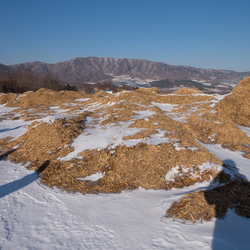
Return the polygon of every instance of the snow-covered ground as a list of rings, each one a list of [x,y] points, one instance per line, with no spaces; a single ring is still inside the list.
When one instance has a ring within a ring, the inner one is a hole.
[[[0,249],[92,249],[228,249],[249,249],[250,241],[249,234],[250,220],[239,216],[229,210],[225,219],[199,223],[183,222],[165,217],[166,211],[173,201],[180,199],[185,193],[207,187],[209,183],[200,183],[186,188],[167,190],[145,190],[141,188],[133,191],[123,191],[118,194],[83,195],[79,193],[71,194],[55,188],[50,188],[41,184],[37,173],[26,169],[25,165],[13,163],[5,160],[0,160]],[[233,152],[218,145],[202,145],[224,162],[233,165],[238,168],[238,172],[250,180],[249,159],[242,157],[240,152]],[[16,138],[26,132],[26,126],[31,123],[21,120],[3,120],[0,124],[0,138],[11,136]],[[75,148],[74,157],[80,146],[81,135],[72,143]],[[138,112],[138,116],[146,118],[148,113]],[[1,115],[9,111],[1,105]],[[103,132],[95,126],[93,130],[96,134]],[[119,135],[119,131],[112,130],[109,135]],[[165,111],[169,111],[174,107],[168,104]],[[102,178],[97,173],[90,178]],[[105,137],[103,141],[110,139]],[[65,157],[73,157],[72,154]],[[129,129],[125,134],[130,133]],[[94,139],[85,137],[90,140]]]
[[[172,202],[177,200],[187,193],[202,187],[206,187],[207,183],[199,184],[183,189],[174,189],[170,191],[159,191],[139,189],[132,191],[124,191],[119,194],[105,194],[93,195],[71,194],[62,191],[56,188],[52,189],[40,184],[37,174],[26,169],[20,164],[15,164],[8,161],[0,161],[0,206],[1,210],[0,243],[1,249],[249,249],[250,240],[249,236],[250,220],[240,217],[229,210],[225,219],[201,223],[183,223],[164,217]],[[217,147],[216,151],[218,156],[225,160],[229,159],[234,161],[243,163],[247,161],[237,153],[233,154],[227,150]],[[237,166],[240,172],[249,178],[250,175],[246,165]]]

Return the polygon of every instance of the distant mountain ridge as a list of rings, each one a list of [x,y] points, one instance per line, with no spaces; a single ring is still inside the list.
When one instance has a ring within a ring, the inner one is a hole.
[[[0,64],[0,73],[14,72],[22,68],[35,72],[42,76],[47,74],[51,74],[59,80],[65,83],[73,83],[79,85],[84,82],[94,82],[110,80],[115,76],[127,75],[129,77],[135,79],[135,78],[143,80],[150,79],[154,81],[164,80],[167,79],[171,81],[186,80],[205,81],[217,85],[226,82],[233,83],[231,84],[237,83],[244,78],[250,76],[250,72],[239,72],[227,70],[204,69],[185,66],[175,66],[160,62],[155,62],[143,59],[112,58],[104,57],[87,57],[85,58],[79,57],[71,60],[52,64],[37,61],[12,65],[8,66]]]

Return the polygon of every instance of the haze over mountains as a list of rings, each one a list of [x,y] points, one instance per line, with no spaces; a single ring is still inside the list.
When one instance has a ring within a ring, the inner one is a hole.
[[[137,59],[97,57],[91,57],[83,58],[79,57],[71,60],[52,64],[37,61],[12,65],[8,66],[0,64],[0,73],[8,73],[18,71],[19,69],[26,68],[27,70],[35,72],[41,76],[48,74],[50,74],[62,82],[76,84],[79,86],[84,82],[96,82],[109,80],[118,83],[135,84],[148,84],[148,86],[156,86],[162,88],[178,88],[178,86],[185,86],[187,85],[199,87],[203,90],[219,88],[230,90],[237,85],[239,81],[246,77],[250,76],[250,72],[237,72],[229,70],[224,70],[204,69],[185,66],[175,66],[159,62],[155,62],[142,59]]]

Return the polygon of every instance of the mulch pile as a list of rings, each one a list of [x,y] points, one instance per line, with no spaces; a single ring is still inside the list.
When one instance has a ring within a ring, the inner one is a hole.
[[[233,179],[231,179],[229,175],[224,172],[220,172],[216,178],[214,179],[218,181],[218,187],[212,189],[204,190],[187,194],[177,202],[174,202],[171,206],[167,211],[167,217],[175,218],[185,221],[189,220],[194,222],[199,221],[207,221],[211,220],[216,217],[217,218],[222,219],[226,216],[226,212],[231,209],[237,214],[246,218],[250,218],[250,183],[244,179],[240,177]]]
[[[250,127],[250,78],[246,78],[240,82],[237,87],[233,89],[232,94],[225,97],[222,101],[218,103],[217,108],[219,115],[226,115],[231,118],[234,122],[243,126]]]
[[[192,221],[201,220],[208,220],[215,217],[221,218],[228,207],[233,208],[237,214],[243,215],[249,218],[249,187],[249,183],[240,178],[230,179],[224,172],[219,173],[217,167],[222,166],[222,162],[199,144],[197,140],[207,143],[217,143],[232,150],[238,150],[243,151],[245,157],[250,158],[250,138],[238,128],[237,124],[250,126],[249,105],[249,95],[250,78],[243,80],[233,92],[215,105],[215,95],[205,95],[197,89],[182,89],[170,94],[161,94],[157,88],[126,91],[111,95],[101,91],[91,95],[81,93],[64,91],[58,92],[42,89],[35,92],[28,92],[21,95],[9,94],[0,94],[0,103],[10,107],[19,107],[13,111],[13,119],[33,120],[43,118],[56,112],[51,106],[65,111],[65,117],[47,123],[38,120],[32,123],[27,132],[15,140],[8,138],[0,140],[2,154],[9,152],[8,159],[17,162],[29,162],[29,168],[41,172],[42,182],[51,187],[55,186],[71,192],[78,191],[82,193],[119,192],[125,189],[134,189],[140,187],[147,189],[164,189],[179,188],[191,185],[197,182],[209,181],[213,178],[224,185],[214,189],[187,194],[179,202],[175,202],[168,211],[168,216]],[[120,126],[122,122],[130,122],[130,127],[142,130],[130,136],[124,136],[124,141],[139,139],[144,141],[132,147],[121,145],[111,148],[88,150],[79,153],[77,158],[67,161],[61,161],[58,157],[62,157],[75,150],[71,145],[74,139],[81,134],[84,129],[87,116],[92,116],[94,126],[101,119],[100,125],[105,133],[105,126]],[[159,133],[163,131],[167,142],[156,145],[148,145],[146,140]],[[176,105],[171,114],[157,107],[153,103],[166,103]],[[96,181],[84,180],[84,178],[98,172],[104,176]],[[145,118],[136,118],[140,111],[149,111],[153,114]],[[170,179],[166,179],[166,175],[178,167],[178,171]],[[211,163],[208,167],[202,170],[200,166],[205,163]],[[178,121],[177,117],[184,118],[184,122]]]
[[[214,169],[209,169],[202,172],[194,167],[202,162],[213,160],[218,161],[213,155],[208,152],[203,151],[198,153],[190,150],[176,151],[172,145],[165,143],[156,146],[140,143],[133,147],[118,146],[111,151],[107,149],[101,150],[87,150],[80,153],[79,156],[83,156],[83,159],[76,159],[66,162],[55,161],[49,165],[43,173],[43,177],[42,181],[49,186],[57,186],[72,191],[78,191],[82,193],[117,192],[126,189],[134,189],[140,187],[147,189],[169,189],[173,187],[181,187],[191,185],[197,182],[202,182],[216,176],[219,173]],[[166,174],[177,164],[182,164],[190,167],[190,172],[175,177],[178,181],[169,181],[165,179]],[[104,173],[104,177],[99,180],[94,182],[88,181],[78,180],[78,178],[83,178],[91,175],[97,172]]]
[[[16,148],[9,156],[9,160],[16,162],[31,162],[29,168],[37,170],[36,169],[46,161],[51,160],[57,159],[58,157],[62,157],[74,150],[70,145],[77,136],[82,133],[84,126],[84,121],[86,116],[90,115],[90,112],[86,111],[77,116],[71,119],[57,119],[51,124],[43,122],[36,124],[29,129],[26,133],[19,137],[15,140],[10,140],[6,141],[6,138],[0,142],[2,148],[6,151]]]

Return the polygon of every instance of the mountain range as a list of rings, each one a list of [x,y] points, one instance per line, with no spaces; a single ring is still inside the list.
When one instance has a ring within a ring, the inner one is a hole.
[[[17,71],[23,68],[35,72],[41,76],[48,74],[53,76],[63,83],[75,84],[79,86],[84,82],[90,82],[111,81],[125,83],[131,82],[140,84],[145,83],[151,86],[156,86],[162,88],[175,88],[179,86],[191,85],[196,83],[197,86],[201,85],[203,89],[220,88],[228,88],[230,90],[237,85],[239,81],[246,77],[250,76],[250,72],[239,72],[228,70],[205,69],[186,66],[175,66],[160,62],[155,62],[143,59],[112,58],[104,57],[87,57],[85,58],[79,57],[74,59],[53,64],[36,61],[34,62],[22,63],[8,66],[0,63],[0,73],[3,74]]]

